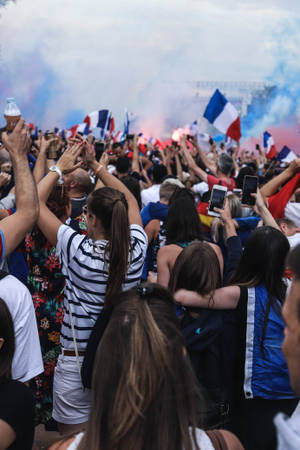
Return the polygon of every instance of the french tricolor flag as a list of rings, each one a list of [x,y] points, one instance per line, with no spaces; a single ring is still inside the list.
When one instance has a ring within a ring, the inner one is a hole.
[[[235,140],[239,141],[241,137],[241,132],[240,119],[237,111],[235,107],[229,102],[227,100],[220,91],[216,89],[208,104],[204,113],[204,117],[219,130],[223,133]]]
[[[107,130],[111,135],[115,130],[115,125],[114,116],[113,118],[111,111],[108,118],[107,129]]]
[[[295,159],[297,159],[297,155],[290,149],[286,146],[285,145],[276,157],[276,160],[278,160],[281,162],[285,163],[289,163]]]
[[[62,129],[61,134],[63,139],[65,140],[69,139],[72,135],[72,131],[68,130]]]
[[[75,125],[72,127],[71,127],[69,131],[72,133],[71,136],[72,137],[73,137],[77,134],[75,133],[81,133],[84,135],[88,135],[89,133],[89,128],[87,124],[88,123],[83,122],[83,123]]]
[[[95,128],[107,129],[108,122],[109,118],[109,110],[104,109],[106,110],[103,110],[95,111],[89,114],[85,117],[83,122],[87,124],[90,131],[91,130]]]
[[[263,146],[265,149],[266,157],[269,159],[275,158],[277,154],[277,153],[273,137],[272,136],[268,131],[265,131],[263,135]]]
[[[113,138],[113,142],[118,142],[122,144],[126,139],[127,135],[123,133],[125,132],[118,131],[114,134]]]

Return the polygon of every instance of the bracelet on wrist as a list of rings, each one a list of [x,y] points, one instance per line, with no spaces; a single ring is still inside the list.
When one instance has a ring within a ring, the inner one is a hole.
[[[100,173],[101,169],[105,168],[104,167],[104,166],[100,164],[96,170],[94,171],[94,175],[99,178]]]

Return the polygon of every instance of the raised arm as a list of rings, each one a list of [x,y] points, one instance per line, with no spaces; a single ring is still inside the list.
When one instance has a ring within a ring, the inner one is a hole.
[[[183,172],[181,162],[179,156],[178,148],[174,148],[174,152],[176,165],[177,178],[181,181],[183,181]]]
[[[264,200],[259,189],[258,189],[256,194],[250,194],[257,199],[254,208],[256,212],[262,219],[264,223],[264,225],[273,227],[281,231],[280,228],[269,210],[266,206],[264,202]]]
[[[216,171],[216,167],[215,166],[207,156],[203,150],[201,148],[198,142],[196,137],[194,137],[193,140],[193,144],[195,147],[201,159],[206,167],[207,167],[214,175]],[[214,142],[212,145],[212,147],[214,154],[216,153],[215,144]]]
[[[38,184],[48,170],[47,163],[47,150],[49,146],[53,141],[57,140],[57,138],[54,138],[47,141],[44,136],[41,136],[39,153],[36,162],[35,166],[33,170],[33,175],[36,183]]]
[[[261,193],[263,197],[267,198],[275,194],[281,186],[300,171],[300,158],[296,159],[290,163],[289,167],[286,169],[280,174],[273,178],[261,188]]]
[[[124,194],[128,204],[128,218],[130,224],[135,224],[142,225],[139,208],[136,200],[133,195],[122,182],[112,175],[106,170],[104,166],[96,161],[94,153],[90,152],[88,148],[85,148],[86,154],[86,161],[90,169],[93,170],[94,174],[98,176],[104,185],[118,190]]]
[[[132,171],[135,172],[140,173],[139,154],[137,142],[137,135],[134,135],[133,142],[133,148],[132,167]]]
[[[180,144],[181,144],[181,148],[185,157],[186,160],[189,168],[198,175],[200,179],[201,179],[207,183],[208,177],[207,173],[199,167],[198,167],[189,151],[188,150],[186,146],[185,141],[184,139],[181,139]]]
[[[234,309],[237,307],[240,296],[240,287],[236,286],[228,286],[223,288],[218,289],[213,293],[203,296],[194,291],[184,290],[186,289],[181,289],[176,292],[174,296],[175,301],[180,304],[184,306],[197,307],[201,308],[222,309]]]
[[[2,220],[0,226],[4,236],[5,246],[5,256],[9,255],[19,244],[25,236],[28,231],[32,228],[38,218],[39,208],[36,186],[31,173],[28,163],[27,154],[29,150],[31,143],[29,132],[24,120],[20,118],[13,132],[8,136],[6,132],[2,134],[3,143],[5,147],[9,152],[12,159],[15,183],[16,205],[16,212],[12,215]]]
[[[46,204],[49,196],[53,188],[60,179],[62,174],[76,169],[80,165],[75,163],[76,159],[81,151],[82,151],[81,144],[75,144],[77,145],[71,146],[65,151],[56,164],[57,171],[51,171],[38,183],[38,193],[40,205],[40,212],[38,222],[39,227],[43,233],[51,243],[52,245],[56,246],[57,242],[57,236],[58,230],[62,224],[62,223],[49,209]]]

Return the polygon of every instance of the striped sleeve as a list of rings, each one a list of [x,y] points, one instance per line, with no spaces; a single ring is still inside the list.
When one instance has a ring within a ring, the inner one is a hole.
[[[140,225],[134,224],[130,226],[130,232],[132,248],[132,258],[133,260],[138,257],[139,254],[144,260],[148,244],[148,240],[147,235],[144,230]]]
[[[61,225],[58,231],[57,239],[56,254],[60,261],[63,266],[68,266],[70,262],[73,258],[79,246],[85,238],[85,236],[81,235],[76,232],[70,227],[66,225]]]

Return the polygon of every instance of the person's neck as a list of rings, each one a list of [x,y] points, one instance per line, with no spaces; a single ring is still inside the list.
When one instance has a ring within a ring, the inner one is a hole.
[[[70,190],[69,192],[69,196],[71,199],[75,199],[76,197],[76,199],[83,198],[85,197],[85,193]]]
[[[93,240],[96,241],[102,240],[106,240],[106,237],[103,231],[101,230],[94,230],[93,235]]]
[[[222,173],[223,172],[219,172],[218,174],[218,178],[226,180],[230,180],[231,177]]]

